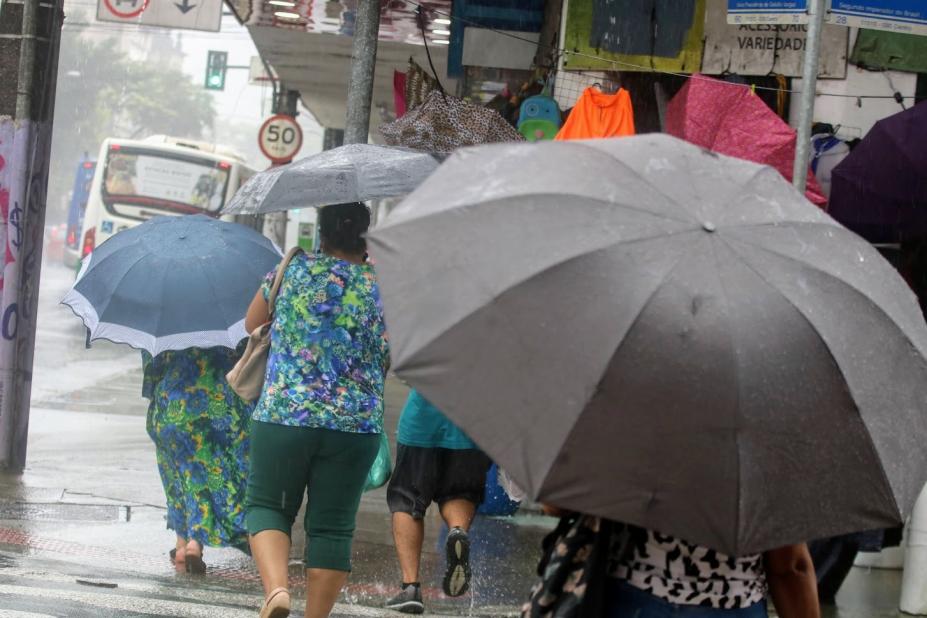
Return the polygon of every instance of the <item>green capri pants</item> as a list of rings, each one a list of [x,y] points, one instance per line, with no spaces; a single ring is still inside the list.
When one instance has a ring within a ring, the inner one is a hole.
[[[308,488],[308,502],[304,523],[307,536],[305,567],[346,571],[351,571],[351,550],[357,512],[368,474],[379,448],[380,435],[343,432],[325,429],[254,422],[251,429],[250,466],[246,496],[246,522],[249,533],[253,535],[265,530],[278,530],[290,535],[304,492]]]

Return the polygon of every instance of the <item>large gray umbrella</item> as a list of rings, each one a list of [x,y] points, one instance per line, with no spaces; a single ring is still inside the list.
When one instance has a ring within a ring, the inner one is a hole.
[[[351,144],[315,154],[284,166],[273,168],[255,175],[240,188],[223,210],[223,214],[256,214],[400,196],[410,193],[438,167],[439,162],[433,155],[408,149],[368,144]]]
[[[611,140],[484,146],[457,152],[371,235],[397,372],[453,419],[534,497],[552,504],[643,526],[738,555],[823,536],[897,524],[908,513],[927,476],[927,330],[912,292],[874,249],[808,202],[772,168],[709,153],[670,136],[649,135]]]

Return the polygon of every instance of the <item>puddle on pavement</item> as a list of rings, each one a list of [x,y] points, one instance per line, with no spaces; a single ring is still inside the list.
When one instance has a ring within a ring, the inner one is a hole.
[[[0,520],[55,521],[114,522],[127,522],[131,517],[131,507],[122,505],[97,505],[62,503],[36,503],[0,502]]]

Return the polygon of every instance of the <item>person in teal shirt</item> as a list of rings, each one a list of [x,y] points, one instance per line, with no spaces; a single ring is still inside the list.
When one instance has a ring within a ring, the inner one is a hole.
[[[399,593],[387,602],[386,607],[405,613],[419,614],[424,612],[420,581],[420,562],[424,536],[424,516],[431,503],[436,502],[449,529],[446,545],[447,564],[443,584],[444,593],[450,596],[462,596],[469,588],[470,575],[468,531],[478,505],[483,501],[487,471],[492,463],[472,440],[433,405],[413,389],[409,395],[399,421],[397,443],[397,461],[387,490],[387,500],[392,516],[394,539],[403,580]]]
[[[424,448],[441,448],[453,450],[466,450],[477,449],[476,445],[470,438],[435,407],[417,392],[412,390],[402,411],[398,429],[397,442],[403,445]]]

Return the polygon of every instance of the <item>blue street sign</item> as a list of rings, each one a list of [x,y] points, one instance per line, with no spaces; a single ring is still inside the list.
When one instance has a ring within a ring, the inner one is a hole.
[[[914,34],[927,35],[927,3],[923,0],[832,0],[830,10],[826,18],[831,23],[841,25]]]
[[[807,23],[807,0],[728,0],[728,24],[781,23]]]

